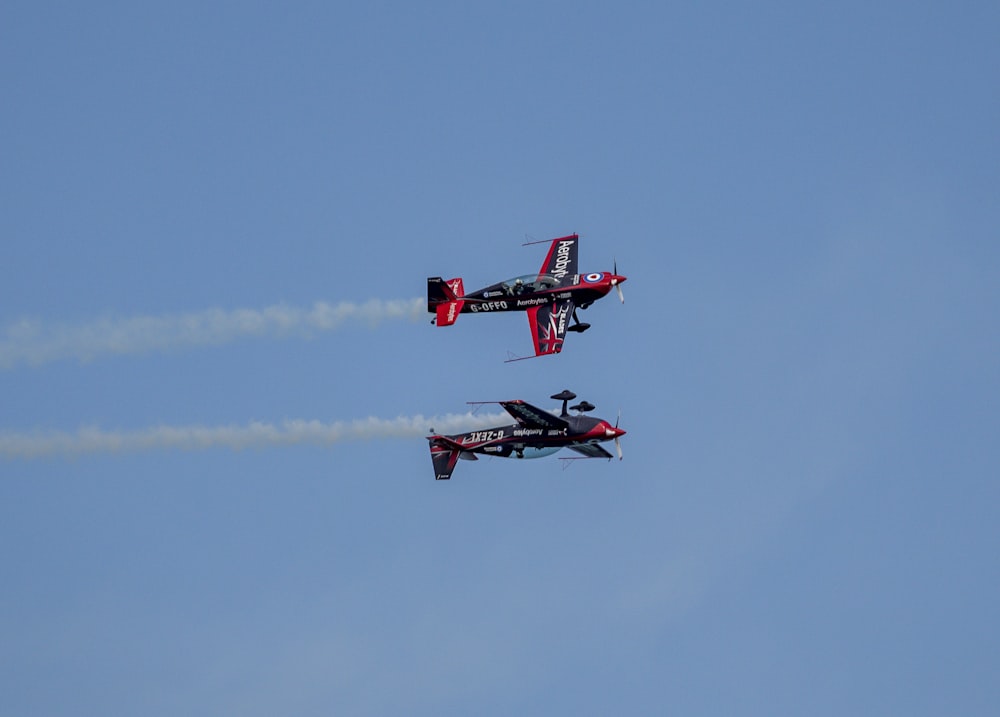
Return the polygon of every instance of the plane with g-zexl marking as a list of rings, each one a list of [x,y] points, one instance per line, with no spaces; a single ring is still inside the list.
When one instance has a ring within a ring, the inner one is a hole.
[[[621,285],[627,278],[617,274],[616,262],[612,272],[578,273],[578,234],[573,234],[553,240],[539,272],[510,279],[467,294],[461,278],[445,280],[440,277],[428,278],[428,311],[436,315],[432,322],[440,326],[451,326],[461,313],[484,313],[518,311],[527,311],[536,356],[560,353],[567,331],[584,332],[591,324],[580,323],[575,309],[586,309],[595,301],[605,296],[614,288],[624,304]]]
[[[477,455],[524,458],[536,458],[552,454],[563,448],[569,448],[587,458],[613,458],[612,454],[598,444],[613,439],[620,460],[622,456],[620,438],[626,431],[602,419],[585,416],[585,412],[593,410],[595,406],[585,401],[569,408],[579,413],[571,415],[567,408],[567,403],[577,397],[572,391],[564,390],[550,398],[562,401],[562,410],[559,416],[520,400],[502,401],[497,402],[517,420],[516,424],[452,435],[433,434],[427,437],[437,481],[450,479],[458,459],[477,460]]]

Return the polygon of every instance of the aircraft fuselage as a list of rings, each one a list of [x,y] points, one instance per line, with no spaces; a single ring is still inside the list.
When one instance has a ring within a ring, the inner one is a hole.
[[[597,300],[605,296],[612,290],[615,281],[624,282],[625,278],[609,272],[596,272],[584,275],[573,275],[568,283],[560,285],[550,285],[536,275],[520,277],[491,285],[463,296],[464,302],[459,313],[481,313],[521,311],[570,299],[575,306],[584,309]]]
[[[451,441],[461,447],[461,451],[488,455],[523,458],[547,456],[568,445],[582,443],[597,443],[610,440],[624,432],[602,419],[578,415],[564,417],[570,426],[566,429],[557,429],[537,427],[525,427],[519,423],[446,436]],[[534,453],[525,453],[525,449],[534,449]],[[551,449],[541,453],[537,451]]]

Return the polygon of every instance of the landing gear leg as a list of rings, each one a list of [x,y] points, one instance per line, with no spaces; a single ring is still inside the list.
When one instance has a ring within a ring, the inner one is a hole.
[[[581,333],[589,329],[591,325],[588,323],[583,323],[579,321],[575,308],[574,307],[572,318],[575,323],[567,328],[568,331],[572,331],[576,332]]]

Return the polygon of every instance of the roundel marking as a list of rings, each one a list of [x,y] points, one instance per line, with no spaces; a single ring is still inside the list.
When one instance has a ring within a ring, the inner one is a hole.
[[[588,283],[596,283],[600,281],[603,277],[603,273],[592,273],[584,276],[584,281]]]

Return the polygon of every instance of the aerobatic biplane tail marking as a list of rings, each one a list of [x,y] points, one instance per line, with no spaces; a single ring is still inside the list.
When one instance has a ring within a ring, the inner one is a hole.
[[[447,326],[453,324],[461,312],[465,302],[462,298],[464,294],[464,287],[462,278],[455,278],[445,281],[440,277],[428,278],[428,311],[436,313],[435,323],[439,326]]]

